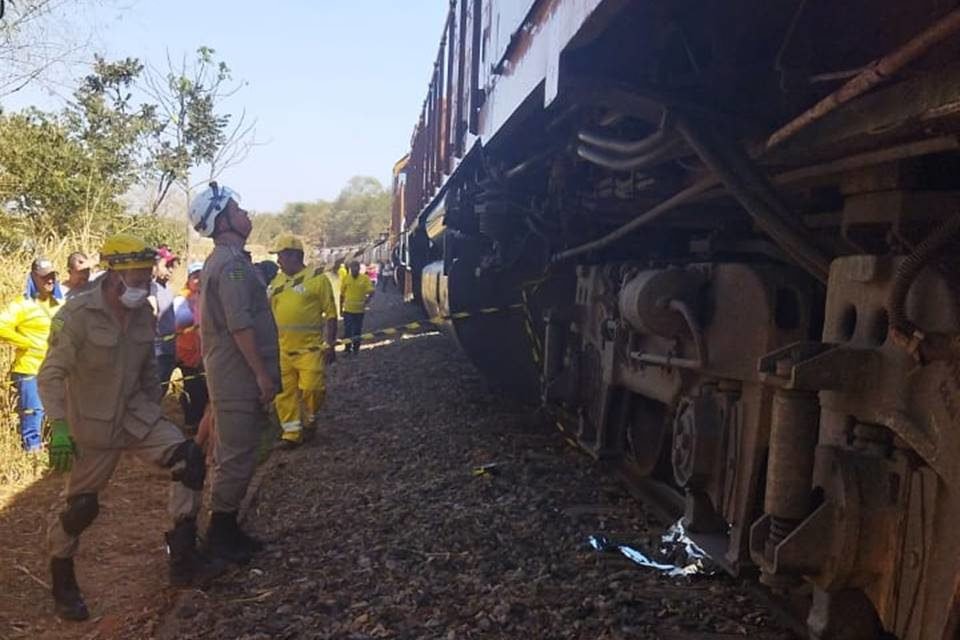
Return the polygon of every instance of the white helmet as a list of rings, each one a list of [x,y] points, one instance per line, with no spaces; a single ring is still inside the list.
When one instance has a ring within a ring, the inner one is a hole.
[[[228,203],[231,199],[239,204],[240,200],[239,194],[227,187],[221,187],[214,181],[209,183],[209,187],[195,197],[189,207],[188,215],[191,225],[201,236],[210,237],[213,232],[217,216],[225,210]]]

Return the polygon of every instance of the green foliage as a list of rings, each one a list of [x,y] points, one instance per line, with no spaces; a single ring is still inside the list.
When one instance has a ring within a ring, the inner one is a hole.
[[[0,116],[0,192],[5,203],[0,226],[0,241],[6,250],[24,241],[34,242],[68,234],[72,230],[88,227],[95,217],[111,218],[121,211],[117,199],[120,194],[117,181],[102,172],[98,160],[83,143],[72,136],[70,130],[51,116],[37,110],[9,116]]]
[[[214,59],[214,50],[202,46],[192,66],[185,61],[179,72],[170,71],[158,85],[145,75],[145,66],[135,57],[112,61],[96,55],[90,74],[81,79],[69,105],[60,113],[47,113],[35,110],[0,116],[0,250],[28,249],[47,240],[78,236],[86,245],[111,232],[128,231],[162,243],[186,245],[183,225],[174,224],[155,215],[172,185],[179,183],[186,189],[191,168],[216,163],[231,140],[231,115],[217,112],[230,71],[225,63]],[[145,209],[148,215],[131,215],[122,196],[154,181],[158,186]],[[134,96],[146,96],[154,100],[140,101]]]
[[[92,73],[85,77],[74,95],[75,102],[68,107],[65,113],[67,127],[86,149],[103,179],[112,183],[116,192],[123,192],[139,180],[152,160],[145,156],[143,150],[148,139],[157,135],[162,128],[157,119],[157,106],[152,104],[133,105],[133,88],[144,68],[138,59],[128,58],[115,62],[109,62],[97,54]]]
[[[349,180],[332,205],[332,212],[326,242],[327,246],[335,246],[365,242],[376,238],[380,232],[387,230],[390,223],[390,215],[391,197],[389,191],[374,177],[356,176]]]
[[[216,174],[216,165],[232,141],[229,129],[233,115],[217,112],[218,103],[237,89],[226,88],[232,73],[226,63],[215,58],[215,51],[208,47],[200,47],[196,52],[196,58],[189,64],[185,58],[178,69],[170,67],[162,77],[150,76],[147,82],[147,89],[155,100],[164,123],[157,129],[152,149],[152,167],[157,184],[157,190],[150,210],[155,212],[162,204],[172,186],[179,183],[187,188],[191,169],[205,164],[210,166],[210,174]]]
[[[254,228],[251,243],[268,246],[277,235],[287,232],[300,236],[313,246],[337,246],[363,243],[374,240],[389,227],[391,198],[390,193],[375,177],[357,176],[350,179],[333,202],[323,201],[288,203],[281,212],[256,214],[253,218]]]

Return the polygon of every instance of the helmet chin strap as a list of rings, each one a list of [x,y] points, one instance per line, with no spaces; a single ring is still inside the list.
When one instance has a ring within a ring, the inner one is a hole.
[[[225,210],[217,218],[218,223],[220,219],[224,219],[224,228],[222,228],[220,233],[227,232],[231,232],[245,239],[245,236],[233,225],[230,212]]]

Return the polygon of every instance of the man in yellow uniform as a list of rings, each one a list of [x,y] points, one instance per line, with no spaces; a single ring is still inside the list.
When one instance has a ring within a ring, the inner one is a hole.
[[[281,444],[290,447],[301,443],[306,429],[308,435],[316,429],[317,415],[325,401],[325,365],[334,362],[337,327],[337,311],[332,287],[322,268],[309,268],[304,261],[304,250],[302,242],[291,234],[284,234],[276,239],[272,252],[277,254],[281,272],[273,279],[268,293],[279,334],[282,389],[276,396],[275,404],[283,432]]]
[[[365,307],[373,295],[375,288],[370,278],[364,273],[360,273],[360,263],[355,260],[350,263],[349,272],[341,280],[340,305],[344,321],[344,335],[352,341],[345,347],[348,353],[352,351],[355,355],[359,353]]]
[[[0,312],[0,340],[14,347],[15,351],[11,377],[17,396],[17,407],[20,420],[20,430],[23,449],[30,453],[42,452],[42,427],[44,412],[38,393],[36,375],[47,350],[47,341],[52,318],[62,305],[55,295],[57,274],[50,260],[39,258],[33,262],[29,276],[33,285],[23,297],[14,301]]]
[[[263,548],[263,543],[241,529],[237,522],[238,511],[256,468],[262,435],[269,423],[266,411],[272,404],[280,383],[277,330],[266,294],[267,286],[243,249],[253,228],[248,212],[239,207],[239,194],[212,181],[191,203],[188,214],[192,226],[201,236],[213,238],[214,248],[202,269],[200,295],[200,327],[204,366],[215,419],[217,437],[215,445],[211,497],[212,514],[205,538],[206,549],[212,556],[242,565]]]
[[[50,522],[48,533],[53,594],[57,615],[68,620],[83,620],[90,616],[76,581],[73,559],[82,533],[99,513],[98,494],[105,488],[124,450],[154,465],[171,470],[169,509],[175,527],[165,535],[169,551],[169,578],[172,586],[201,585],[223,570],[196,551],[196,520],[206,470],[203,451],[162,415],[159,380],[154,352],[154,317],[147,300],[156,252],[135,236],[119,235],[107,239],[100,254],[107,272],[90,291],[67,302],[52,322],[48,352],[38,374],[40,394],[51,421],[50,461],[56,471],[70,471],[65,490],[66,508]]]

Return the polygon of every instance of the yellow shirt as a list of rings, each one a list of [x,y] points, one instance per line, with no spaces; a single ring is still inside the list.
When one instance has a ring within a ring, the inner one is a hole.
[[[281,351],[290,351],[319,346],[323,343],[324,321],[337,318],[337,311],[332,287],[329,280],[320,269],[305,268],[291,278],[280,271],[271,283],[269,291],[271,305],[278,330]]]
[[[0,340],[13,346],[15,350],[14,362],[11,368],[12,372],[30,375],[36,375],[47,352],[47,344],[52,318],[63,304],[51,296],[45,301],[23,298],[14,301],[0,312]]]
[[[345,265],[341,264],[336,272],[341,283],[349,273],[348,269]]]
[[[355,277],[348,272],[347,275],[341,279],[341,299],[342,311],[345,313],[356,313],[360,314],[364,313],[366,299],[369,294],[373,293],[374,287],[369,277],[365,273],[360,273]]]

